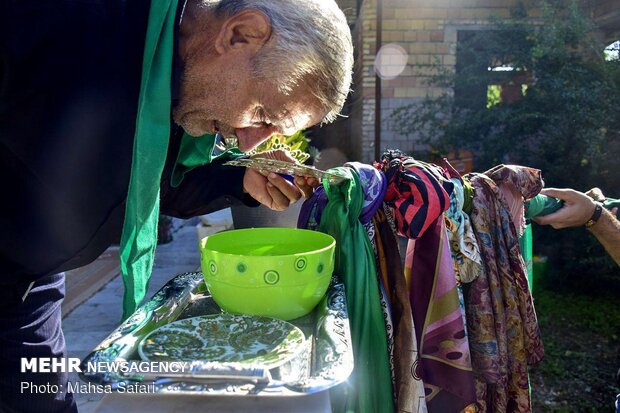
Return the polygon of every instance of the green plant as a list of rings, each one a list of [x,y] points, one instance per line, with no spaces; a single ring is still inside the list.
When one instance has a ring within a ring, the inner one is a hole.
[[[252,150],[249,154],[252,155],[263,152],[280,149],[288,151],[298,162],[303,163],[307,162],[311,158],[315,160],[318,159],[319,154],[317,149],[310,145],[310,139],[305,135],[303,131],[299,131],[290,136],[279,135],[275,135]]]

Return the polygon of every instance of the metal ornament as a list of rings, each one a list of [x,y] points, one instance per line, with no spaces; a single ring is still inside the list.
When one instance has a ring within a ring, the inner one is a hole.
[[[327,179],[330,184],[338,184],[344,181],[346,177],[333,172],[329,172],[320,170],[311,166],[295,164],[285,161],[262,158],[242,158],[229,161],[223,165],[244,167],[256,170],[261,173],[269,173],[271,172],[283,175],[311,177],[317,178],[320,181]]]

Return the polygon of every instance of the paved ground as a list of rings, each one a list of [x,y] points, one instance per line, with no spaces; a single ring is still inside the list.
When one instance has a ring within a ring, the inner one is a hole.
[[[63,328],[68,349],[69,357],[84,357],[117,327],[121,316],[123,289],[121,277],[117,277],[69,314],[63,321]],[[176,274],[196,270],[199,266],[199,254],[197,244],[196,225],[197,219],[187,221],[175,220],[174,240],[168,244],[158,246],[156,253],[155,264],[147,298],[151,296]],[[94,411],[101,396],[97,395],[76,395],[80,413],[89,413]],[[71,377],[72,381],[80,380],[76,377]]]

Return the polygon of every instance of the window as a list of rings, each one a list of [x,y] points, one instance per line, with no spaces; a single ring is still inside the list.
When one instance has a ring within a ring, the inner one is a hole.
[[[457,32],[457,59],[456,68],[455,103],[457,107],[475,109],[489,108],[501,103],[510,104],[520,99],[526,92],[528,87],[531,83],[531,75],[524,66],[517,63],[510,47],[512,33],[508,31],[490,30],[483,30],[477,31],[468,30]]]
[[[620,59],[620,40],[614,42],[605,48],[604,51],[605,60],[610,61],[619,61]]]

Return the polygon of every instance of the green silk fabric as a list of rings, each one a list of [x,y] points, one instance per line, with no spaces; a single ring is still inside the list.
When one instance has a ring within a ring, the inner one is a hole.
[[[538,216],[543,216],[548,215],[560,209],[564,202],[558,199],[540,194],[535,197],[527,201],[526,202],[526,212],[525,217],[528,219]],[[616,214],[616,219],[620,214],[620,199],[607,198],[602,203],[603,207],[609,210],[613,209],[613,208],[618,206],[619,210]]]
[[[563,201],[556,198],[547,196],[542,194],[538,194],[533,198],[525,202],[525,218],[530,219],[534,217],[548,215],[560,209],[563,205]]]
[[[185,174],[197,167],[203,166],[210,163],[217,158],[226,160],[231,159],[246,155],[237,148],[232,148],[227,150],[216,156],[213,155],[216,139],[216,135],[211,134],[207,134],[200,137],[193,137],[184,133],[181,143],[178,156],[176,162],[172,175],[171,181],[171,185],[175,187],[179,186],[182,181]]]
[[[617,210],[615,217],[620,219],[620,199],[606,198],[604,202],[603,203],[603,207],[609,210],[613,209],[614,208],[618,208],[618,212]]]
[[[527,276],[530,292],[533,292],[534,273],[533,262],[533,239],[532,226],[531,224],[527,224],[524,229],[524,233],[519,239],[519,243],[521,252],[527,271]]]
[[[349,179],[338,185],[331,185],[324,179],[323,184],[329,201],[324,209],[318,230],[331,235],[336,239],[335,266],[334,273],[341,277],[345,288],[355,362],[355,369],[345,389],[346,395],[344,410],[363,413],[388,412],[394,411],[392,382],[389,364],[386,331],[379,299],[379,291],[375,263],[374,252],[366,231],[359,219],[363,201],[363,192],[359,178],[351,168],[342,167],[329,170]]]
[[[463,177],[463,186],[464,198],[463,205],[462,209],[465,214],[469,215],[472,213],[473,205],[474,189],[470,181],[465,177]]]

